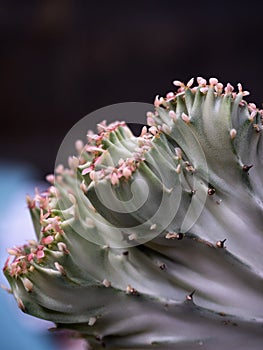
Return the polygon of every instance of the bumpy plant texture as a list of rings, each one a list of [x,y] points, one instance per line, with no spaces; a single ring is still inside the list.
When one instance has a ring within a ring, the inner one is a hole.
[[[4,267],[4,273],[20,308],[25,312],[37,317],[53,321],[60,330],[68,329],[76,336],[85,337],[91,349],[261,349],[263,342],[263,203],[262,112],[252,103],[245,102],[243,98],[248,94],[239,83],[237,93],[230,84],[225,87],[214,78],[208,81],[199,77],[194,88],[192,79],[185,85],[178,81],[173,82],[179,89],[155,100],[155,113],[147,113],[147,127],[143,127],[140,137],[135,137],[125,123],[119,122],[108,125],[104,122],[98,125],[98,134],[88,133],[88,143],[76,142],[78,157],[69,157],[69,170],[58,165],[54,175],[47,176],[52,185],[43,193],[36,193],[35,198],[27,198],[37,238],[20,247],[9,249],[10,256]]]

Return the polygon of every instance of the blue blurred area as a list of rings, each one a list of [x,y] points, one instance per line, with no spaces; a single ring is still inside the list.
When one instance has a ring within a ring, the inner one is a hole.
[[[34,175],[34,169],[21,165],[13,165],[9,163],[0,163],[0,211],[1,215],[0,224],[0,263],[1,267],[0,284],[9,286],[2,272],[2,268],[7,256],[6,248],[15,245],[19,245],[25,243],[27,239],[34,238],[34,233],[29,214],[26,207],[25,198],[25,194],[32,194],[37,183],[32,180]],[[50,322],[39,320],[28,315],[23,314],[18,307],[12,295],[1,289],[0,290],[0,324],[1,350],[26,350],[30,349],[35,350],[55,350],[56,348],[47,330],[54,325]]]

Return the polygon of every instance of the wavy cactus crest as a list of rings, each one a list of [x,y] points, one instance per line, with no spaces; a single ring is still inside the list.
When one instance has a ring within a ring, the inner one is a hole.
[[[143,127],[140,137],[135,137],[125,123],[119,122],[108,125],[104,122],[98,125],[98,134],[88,133],[88,145],[77,142],[78,157],[69,157],[69,169],[58,166],[54,175],[47,176],[52,185],[44,192],[27,199],[37,237],[26,245],[9,249],[10,256],[4,267],[4,272],[20,308],[25,312],[37,317],[53,321],[59,329],[68,329],[85,338],[91,349],[231,349],[261,349],[263,341],[263,254],[263,192],[262,187],[263,169],[262,112],[252,103],[242,100],[247,94],[239,83],[237,93],[229,83],[225,88],[213,77],[208,82],[199,76],[196,87],[192,87],[193,79],[187,84],[175,81],[178,91],[168,93],[165,98],[155,98],[155,113],[147,113],[147,127]]]

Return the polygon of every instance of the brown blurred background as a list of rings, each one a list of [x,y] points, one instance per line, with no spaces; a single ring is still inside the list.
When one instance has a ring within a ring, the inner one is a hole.
[[[216,76],[221,82],[243,83],[251,92],[250,100],[260,105],[263,101],[263,76],[261,47],[262,43],[262,3],[253,0],[244,5],[239,1],[145,1],[105,1],[63,0],[15,1],[0,1],[0,56],[1,160],[19,161],[33,164],[39,171],[39,176],[52,172],[56,154],[60,144],[67,131],[79,120],[92,111],[110,104],[129,101],[152,102],[157,93],[163,94],[173,88],[172,84],[173,78],[186,81],[193,76]]]

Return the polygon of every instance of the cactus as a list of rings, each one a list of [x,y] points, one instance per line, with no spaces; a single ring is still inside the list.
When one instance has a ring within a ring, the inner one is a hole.
[[[239,83],[237,93],[229,83],[225,88],[214,77],[208,81],[198,76],[197,86],[193,87],[193,78],[186,85],[176,80],[177,91],[155,99],[155,113],[149,112],[140,136],[135,136],[124,122],[98,124],[98,134],[88,133],[88,144],[76,143],[78,155],[69,158],[69,169],[59,165],[48,179],[51,183],[47,191],[27,200],[37,238],[20,247],[8,249],[10,255],[4,267],[4,273],[20,308],[33,316],[53,321],[57,332],[67,330],[72,335],[85,338],[89,349],[261,349],[263,341],[263,254],[263,205],[262,110],[242,99],[248,94]]]

